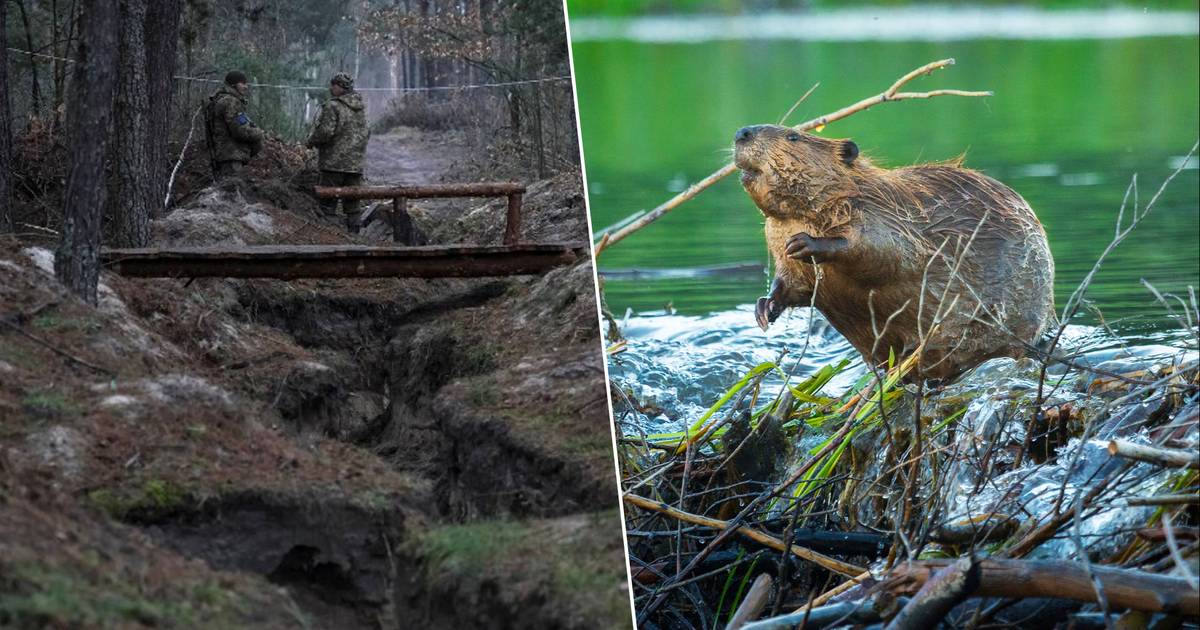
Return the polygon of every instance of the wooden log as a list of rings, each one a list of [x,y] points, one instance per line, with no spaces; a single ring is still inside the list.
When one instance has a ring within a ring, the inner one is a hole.
[[[1094,602],[1096,598],[1095,586],[1082,563],[1067,561],[1035,561],[1000,559],[980,560],[980,583],[973,595],[979,597],[1019,598],[1035,597],[1065,599],[1083,602]],[[1093,564],[1090,570],[1102,586],[1111,610],[1128,609],[1200,617],[1200,599],[1185,579],[1133,570]],[[885,584],[894,595],[913,595],[940,569],[954,561],[948,560],[930,560],[901,564],[894,569]]]
[[[1108,451],[1115,456],[1172,468],[1184,467],[1196,470],[1200,468],[1200,452],[1169,449],[1134,443],[1124,440],[1111,440],[1108,445]]]
[[[932,573],[912,599],[886,626],[886,630],[921,630],[939,627],[945,616],[957,605],[970,596],[980,585],[980,563],[970,556],[964,556]]]
[[[100,259],[103,266],[122,275],[137,277],[180,277],[272,278],[288,280],[304,278],[435,277],[488,277],[539,274],[559,266],[572,264],[587,253],[587,243],[560,243],[511,246],[461,246],[377,247],[342,245],[255,246],[212,248],[173,248],[107,249],[102,251]]]
[[[998,541],[1007,539],[1015,533],[1019,525],[1019,520],[1004,514],[991,513],[972,519],[943,524],[931,533],[931,539],[941,544],[955,545]]]
[[[512,193],[507,196],[506,225],[503,240],[504,245],[515,245],[520,241],[521,221],[522,193]]]
[[[406,238],[408,235],[404,233],[406,227],[402,222],[405,217],[407,219],[406,198],[400,197],[396,197],[393,201],[393,206],[389,214],[389,221],[392,232],[393,242],[399,243],[410,244]]]
[[[1167,532],[1165,527],[1152,527],[1150,528],[1140,528],[1135,532],[1138,537],[1151,542],[1164,542],[1168,540]],[[1200,528],[1194,527],[1176,526],[1172,528],[1172,534],[1176,540],[1189,541],[1200,539]]]
[[[318,198],[327,199],[333,198],[344,199],[393,199],[397,197],[414,198],[490,197],[499,197],[524,193],[526,189],[524,185],[508,182],[483,182],[466,184],[435,184],[411,186],[383,186],[315,187],[315,192]]]
[[[771,577],[764,573],[757,577],[740,605],[735,612],[725,630],[740,630],[746,623],[759,615],[768,603],[773,581]]]

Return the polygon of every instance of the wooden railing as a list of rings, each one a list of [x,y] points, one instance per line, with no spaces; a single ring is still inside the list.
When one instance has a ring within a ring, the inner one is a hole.
[[[417,232],[407,211],[407,200],[419,198],[482,197],[507,197],[508,202],[503,240],[504,245],[517,245],[520,240],[521,213],[522,197],[526,190],[523,185],[506,182],[485,182],[469,184],[444,184],[403,186],[315,187],[316,195],[322,199],[393,199],[393,205],[387,217],[392,229],[394,241],[411,245],[418,245]],[[376,212],[382,210],[381,206],[376,206]]]

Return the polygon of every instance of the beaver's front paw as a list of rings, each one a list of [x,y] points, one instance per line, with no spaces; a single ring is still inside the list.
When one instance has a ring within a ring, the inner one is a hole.
[[[784,299],[784,284],[776,277],[773,281],[768,295],[757,299],[755,310],[755,315],[758,326],[764,331],[780,316],[787,306]]]
[[[778,300],[770,296],[765,296],[758,298],[755,309],[755,315],[758,326],[764,331],[768,330],[769,325],[777,319],[784,309]]]
[[[789,257],[795,260],[819,264],[832,261],[837,254],[845,250],[848,246],[846,239],[841,237],[832,237],[826,238],[814,237],[806,233],[797,233],[790,238],[786,245],[786,252]]]

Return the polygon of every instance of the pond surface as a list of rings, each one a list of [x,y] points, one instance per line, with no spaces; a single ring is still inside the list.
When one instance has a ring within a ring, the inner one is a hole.
[[[795,124],[880,92],[907,71],[938,58],[954,57],[958,65],[908,84],[907,91],[952,88],[995,91],[994,97],[979,99],[950,97],[885,104],[828,126],[822,135],[851,138],[879,164],[894,166],[966,156],[966,164],[1008,184],[1025,197],[1045,224],[1057,265],[1056,295],[1059,308],[1112,238],[1117,211],[1133,176],[1137,175],[1140,202],[1144,203],[1176,167],[1186,167],[1162,196],[1150,217],[1109,257],[1087,295],[1121,335],[1153,335],[1177,327],[1141,280],[1163,291],[1187,296],[1187,287],[1200,285],[1200,180],[1196,159],[1183,160],[1200,133],[1200,56],[1194,14],[1185,14],[1193,34],[1102,38],[1105,33],[1144,35],[1158,30],[1066,34],[1077,39],[1055,39],[1052,31],[1039,40],[987,39],[927,42],[920,32],[885,35],[886,40],[854,41],[854,24],[839,26],[837,41],[816,41],[821,37],[739,39],[710,24],[702,41],[683,41],[668,28],[638,42],[623,26],[585,20],[577,31],[585,38],[573,46],[592,218],[597,233],[637,211],[649,209],[728,162],[733,131],[746,124],[775,122],[817,81],[821,85],[788,119]],[[603,253],[599,261],[609,308],[617,317],[667,311],[690,316],[724,314],[754,320],[745,306],[766,292],[769,281],[761,215],[732,176],[652,225]],[[678,270],[748,263],[729,273],[711,275]],[[1098,323],[1095,312],[1081,314],[1075,324]],[[846,19],[871,20],[862,12]],[[638,277],[621,272],[651,270]]]

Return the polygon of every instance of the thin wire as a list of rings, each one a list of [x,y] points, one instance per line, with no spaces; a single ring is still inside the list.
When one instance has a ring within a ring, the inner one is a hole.
[[[502,87],[538,83],[571,80],[572,76],[566,75],[515,81],[449,86],[411,87],[405,88],[355,88],[360,92],[417,92],[459,90],[496,87]],[[252,87],[276,89],[311,91],[327,90],[327,86],[312,86],[258,83],[247,83]],[[13,48],[5,48],[11,52],[75,64],[77,60]],[[172,78],[176,80],[209,83],[223,83],[223,80],[177,75]]]

